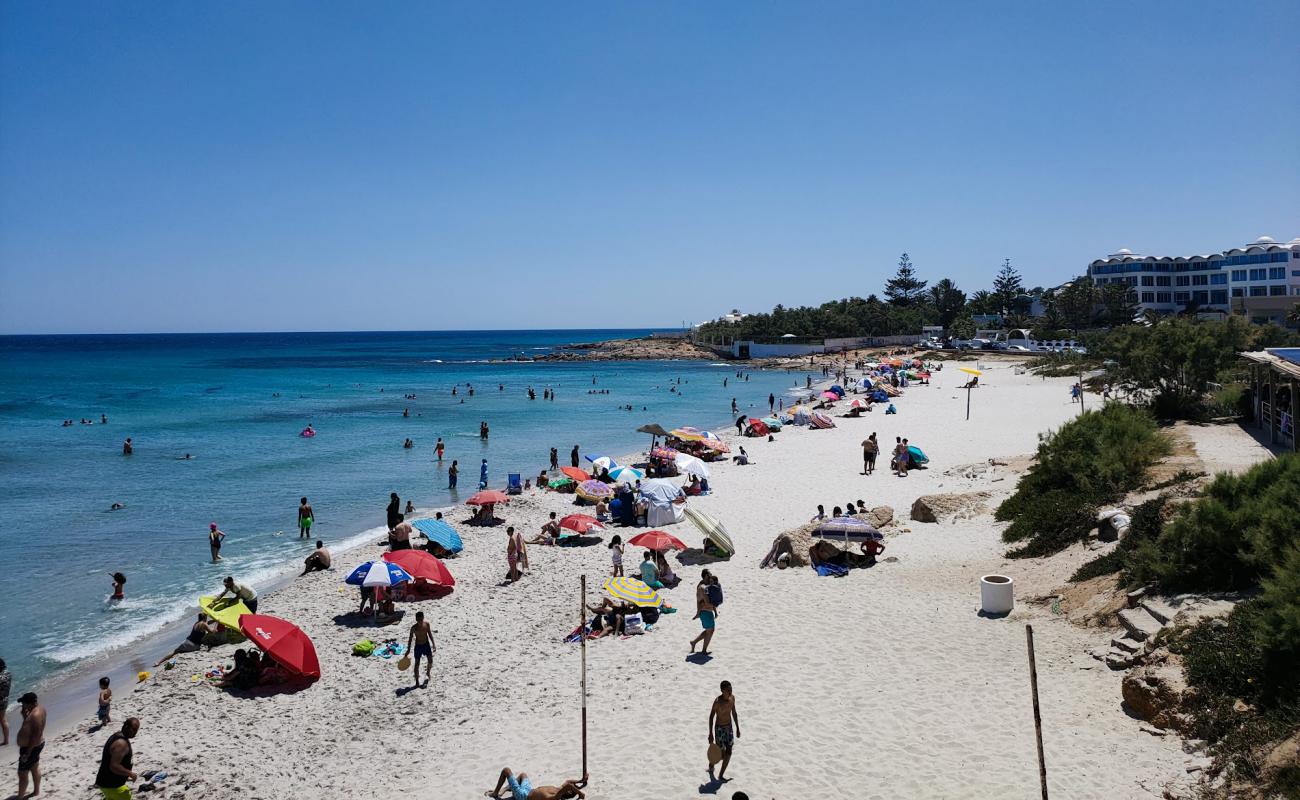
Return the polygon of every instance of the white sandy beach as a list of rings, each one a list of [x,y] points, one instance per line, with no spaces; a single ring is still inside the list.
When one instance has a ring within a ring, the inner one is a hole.
[[[994,493],[989,509],[1014,488],[1015,475],[1004,468],[969,479],[952,468],[1033,453],[1038,435],[1078,413],[1068,396],[1069,380],[1016,375],[1008,362],[987,369],[968,420],[954,364],[936,375],[935,385],[910,387],[892,417],[878,410],[828,431],[788,428],[771,441],[745,440],[752,466],[713,465],[713,495],[689,500],[728,525],[739,555],[711,566],[727,592],[709,662],[687,662],[698,566],[676,567],[684,583],[666,594],[681,613],[666,616],[645,636],[588,645],[590,798],[683,798],[745,790],[753,798],[1037,797],[1038,781],[1024,626],[1034,624],[1049,784],[1055,797],[1160,798],[1167,787],[1186,788],[1205,759],[1185,753],[1177,736],[1151,736],[1121,708],[1121,674],[1088,655],[1113,633],[1069,624],[1044,605],[1021,603],[1005,620],[978,617],[980,575],[998,571],[1016,579],[1018,601],[1051,593],[1089,553],[1079,547],[1048,561],[1006,561],[998,524],[986,513],[950,525],[910,522],[907,512],[919,494],[982,490]],[[315,573],[262,600],[260,611],[295,621],[314,639],[324,676],[304,691],[251,698],[223,692],[191,678],[235,649],[185,655],[131,692],[119,688],[113,717],[140,716],[135,768],[170,772],[157,796],[171,798],[338,798],[389,792],[424,798],[480,798],[505,764],[547,785],[580,775],[579,646],[560,642],[577,623],[579,575],[586,573],[593,600],[609,570],[609,549],[530,547],[532,573],[515,586],[503,586],[505,525],[483,530],[457,524],[467,550],[447,563],[459,583],[445,599],[403,604],[408,622],[380,630],[336,625],[334,617],[356,608],[357,592],[341,583],[349,568],[382,552],[377,546],[340,557],[331,573]],[[776,534],[806,522],[819,502],[830,507],[861,498],[870,506],[891,505],[899,520],[889,531],[887,560],[842,579],[820,578],[810,569],[760,570],[758,565]],[[404,640],[415,611],[422,608],[433,622],[438,649],[431,688],[405,692],[411,678],[391,660],[353,658],[351,643],[381,633]],[[43,796],[87,798],[106,732],[86,733],[86,725],[48,741]],[[710,786],[706,758],[708,708],[724,678],[734,685],[742,731],[725,786]],[[886,448],[900,434],[927,451],[931,467],[898,479],[883,467],[863,477],[859,442],[874,430]],[[532,536],[550,511],[571,512],[573,497],[533,491],[497,512]],[[685,521],[668,530],[697,548],[701,535]],[[1260,453],[1243,448],[1224,463],[1256,459]],[[1216,439],[1232,454],[1241,437]],[[641,552],[628,548],[629,574]],[[13,748],[4,753],[12,777]]]

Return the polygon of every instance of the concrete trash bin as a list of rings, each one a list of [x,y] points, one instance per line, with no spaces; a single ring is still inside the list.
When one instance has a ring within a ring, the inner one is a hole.
[[[999,575],[986,575],[981,578],[980,584],[981,590],[981,610],[987,614],[1006,614],[1012,611],[1014,605],[1013,592],[1014,582],[1010,577]]]

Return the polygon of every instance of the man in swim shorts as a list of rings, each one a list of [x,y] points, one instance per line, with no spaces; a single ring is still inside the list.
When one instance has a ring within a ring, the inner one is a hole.
[[[416,613],[416,622],[412,626],[409,633],[407,647],[410,652],[413,645],[414,661],[412,672],[415,679],[415,687],[420,688],[418,673],[421,658],[427,658],[425,688],[429,685],[432,665],[432,660],[436,647],[431,630],[431,625],[424,619],[424,613],[421,611]]]
[[[314,513],[312,507],[308,502],[307,497],[302,497],[300,501],[300,506],[298,510],[298,523],[300,534],[300,538],[309,538],[310,534],[310,529],[314,521]]]
[[[588,783],[586,774],[581,780],[567,780],[560,786],[539,786],[534,788],[526,773],[519,773],[517,776],[507,767],[502,770],[494,790],[484,793],[489,797],[499,800],[567,800],[574,798],[581,799],[587,797],[580,789]],[[510,795],[502,795],[503,788],[509,789]]]
[[[701,574],[701,580],[697,586],[696,595],[697,612],[695,617],[701,621],[702,632],[690,642],[691,653],[695,653],[695,644],[703,642],[701,653],[707,655],[709,652],[708,647],[714,634],[716,622],[716,608],[710,600],[708,594],[708,586],[712,576],[709,570],[705,569]]]
[[[735,738],[739,738],[740,734],[738,716],[730,682],[723,680],[720,685],[720,694],[714,701],[711,708],[709,720],[709,743],[718,745],[722,755],[720,769],[715,779],[722,781],[732,753]]]
[[[37,703],[37,694],[28,691],[18,699],[23,721],[16,738],[19,751],[17,765],[19,784],[17,798],[27,797],[27,785],[29,778],[32,782],[32,795],[38,795],[40,791],[41,777],[39,761],[45,742],[43,736],[46,720],[46,710]]]
[[[323,541],[318,540],[316,543],[316,549],[308,556],[304,560],[304,569],[300,576],[303,576],[313,571],[323,571],[330,568],[332,561],[330,553],[324,546]]]

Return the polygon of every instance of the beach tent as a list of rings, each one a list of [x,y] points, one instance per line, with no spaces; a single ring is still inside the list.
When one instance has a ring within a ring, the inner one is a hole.
[[[438,545],[448,552],[454,554],[463,551],[463,543],[459,535],[449,524],[442,520],[432,519],[423,519],[411,522],[414,528],[422,533],[432,542]]]
[[[652,479],[642,482],[641,497],[648,503],[647,524],[652,527],[659,527],[679,523],[683,517],[680,506],[673,501],[686,497],[681,487],[666,479]]]
[[[836,426],[832,419],[827,415],[819,411],[814,411],[811,415],[811,426],[815,428],[824,429],[834,428]]]
[[[802,405],[800,405],[792,409],[792,418],[795,425],[807,425],[811,424],[811,416],[808,408]]]
[[[767,425],[770,430],[775,431],[779,431],[782,427],[783,424],[779,418],[775,416],[766,418],[762,418],[762,422]]]
[[[412,550],[408,549],[386,553],[382,556],[385,561],[400,567],[413,578],[442,586],[454,586],[455,580],[446,566],[437,558],[431,554],[421,550]]]
[[[316,680],[321,675],[319,661],[313,644],[304,632],[291,622],[270,615],[246,614],[240,618],[240,631],[273,660],[291,674]]]
[[[928,456],[919,448],[915,446],[908,446],[909,462],[911,464],[921,465],[928,464]]]
[[[686,454],[677,454],[674,458],[674,462],[680,471],[687,474],[695,475],[703,480],[710,478],[710,473],[705,463],[699,458]]]
[[[846,393],[843,387],[839,385],[832,385],[829,389],[829,391],[836,394],[842,398]]]

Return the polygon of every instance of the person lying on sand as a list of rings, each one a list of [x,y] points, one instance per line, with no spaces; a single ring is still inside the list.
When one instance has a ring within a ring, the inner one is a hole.
[[[543,786],[533,787],[526,773],[519,773],[516,777],[508,767],[502,770],[494,790],[485,792],[485,796],[500,800],[553,800],[564,800],[587,797],[580,789],[586,785],[589,776],[585,775],[579,780],[568,779],[560,786]],[[501,794],[503,787],[511,790],[509,795]]]

